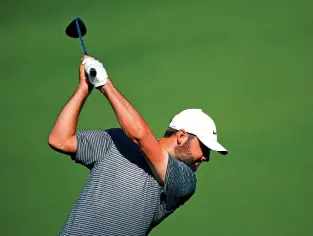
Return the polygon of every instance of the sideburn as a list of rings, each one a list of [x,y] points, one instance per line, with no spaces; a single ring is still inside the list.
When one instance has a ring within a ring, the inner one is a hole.
[[[191,139],[187,139],[189,140],[184,144],[181,146],[176,146],[174,149],[174,151],[176,158],[177,159],[183,162],[194,170],[195,170],[195,167],[191,151],[190,150],[190,143]]]

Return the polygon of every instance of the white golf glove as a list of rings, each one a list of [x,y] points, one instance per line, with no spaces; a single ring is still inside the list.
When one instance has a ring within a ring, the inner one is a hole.
[[[107,77],[108,77],[107,73],[104,67],[103,68],[103,64],[91,57],[90,57],[83,60],[82,63],[84,66],[86,73],[87,73],[89,82],[95,87],[99,87],[105,85],[107,81]],[[92,68],[96,70],[96,76],[94,76],[90,75],[90,71]]]

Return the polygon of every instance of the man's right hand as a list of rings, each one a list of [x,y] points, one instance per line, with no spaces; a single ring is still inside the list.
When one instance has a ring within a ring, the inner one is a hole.
[[[88,78],[88,76],[85,71],[85,67],[84,64],[81,63],[79,69],[79,87],[80,87],[85,90],[90,92],[92,90],[93,86],[89,81]],[[85,55],[81,60],[82,62],[85,58],[86,59],[90,57]]]

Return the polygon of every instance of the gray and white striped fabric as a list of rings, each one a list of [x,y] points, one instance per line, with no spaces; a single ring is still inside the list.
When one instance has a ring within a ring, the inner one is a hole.
[[[137,236],[148,235],[151,230],[181,205],[183,204],[194,194],[196,186],[196,178],[194,173],[190,167],[170,156],[166,176],[165,186],[161,186],[152,175],[151,170],[144,158],[143,154],[137,145],[126,136],[122,129],[116,128],[117,129],[86,131],[77,131],[78,149],[76,155],[72,157],[75,162],[79,163],[90,169],[90,174],[84,188],[80,194],[73,207],[68,219],[59,234],[61,236],[89,236],[118,235]]]

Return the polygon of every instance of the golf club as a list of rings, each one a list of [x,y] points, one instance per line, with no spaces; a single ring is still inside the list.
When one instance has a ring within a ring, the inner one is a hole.
[[[66,29],[66,33],[69,37],[74,38],[79,38],[85,55],[88,55],[88,53],[83,40],[83,36],[88,32],[84,23],[81,19],[77,17],[68,25]],[[90,75],[94,77],[98,74],[94,68],[91,68],[89,72]]]

